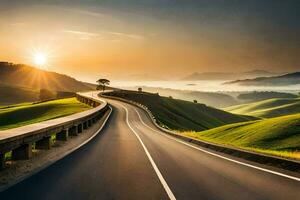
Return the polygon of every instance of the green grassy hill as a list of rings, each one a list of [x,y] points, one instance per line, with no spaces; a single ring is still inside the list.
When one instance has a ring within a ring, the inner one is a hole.
[[[25,103],[13,106],[0,107],[0,130],[3,130],[13,128],[52,119],[69,115],[89,109],[90,107],[85,104],[81,103],[74,98],[66,98],[68,99],[63,99],[44,102],[38,103]]]
[[[37,90],[32,89],[24,87],[9,86],[9,85],[4,84],[0,84],[0,105],[16,104],[25,102],[29,102],[38,101],[39,97],[39,91]]]
[[[294,115],[290,115],[274,118],[233,124],[220,127],[205,131],[199,132],[189,132],[183,133],[186,135],[197,138],[206,140],[217,143],[230,145],[243,148],[250,149],[282,156],[292,157],[300,159],[300,114],[296,114]]]
[[[254,116],[257,117],[268,118],[287,115],[292,114],[300,113],[300,98],[277,98],[275,99],[271,99],[257,102],[253,103],[239,105],[226,108],[223,110],[228,111],[237,114],[241,114]]]
[[[161,125],[167,126],[168,128],[178,130],[193,130],[198,131],[205,130],[220,126],[227,124],[246,121],[249,121],[249,117],[232,114],[224,111],[207,106],[203,104],[190,102],[166,97],[162,97],[156,94],[148,93],[143,92],[141,93],[130,91],[115,91],[106,95],[109,95],[123,98],[137,102],[142,104],[148,107]]]

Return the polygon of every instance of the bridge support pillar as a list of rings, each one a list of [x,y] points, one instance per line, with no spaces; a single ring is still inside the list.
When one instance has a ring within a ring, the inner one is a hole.
[[[80,96],[80,102],[84,103],[82,102],[84,102],[84,98]]]
[[[69,135],[76,136],[78,135],[78,130],[76,125],[72,127],[69,129]]]
[[[5,168],[5,153],[0,153],[0,170],[1,170]]]
[[[40,149],[49,150],[51,147],[51,136],[47,136],[43,138],[35,143],[35,147],[36,149]]]
[[[82,133],[83,131],[83,125],[82,124],[78,124],[77,127],[77,133]]]
[[[30,143],[28,144],[24,144],[17,148],[13,150],[12,151],[12,159],[15,160],[21,160],[28,159],[32,157],[32,144]]]
[[[93,121],[89,120],[86,122],[88,123],[88,127],[91,127],[92,126],[92,122]]]
[[[56,134],[56,140],[63,141],[67,141],[68,139],[68,131],[69,133],[68,129],[64,129],[66,130],[63,130],[60,132]]]
[[[86,120],[83,124],[83,128],[84,130],[88,128],[88,124]]]

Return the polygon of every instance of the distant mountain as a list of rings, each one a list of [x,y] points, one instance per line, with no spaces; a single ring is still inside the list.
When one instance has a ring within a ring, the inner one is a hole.
[[[90,90],[95,88],[95,85],[82,82],[75,79],[69,76],[53,72],[46,71],[29,66],[21,64],[14,64],[6,62],[0,62],[0,83],[12,86],[23,87],[34,89],[34,90],[45,89],[56,91],[76,92]]]
[[[296,73],[291,73],[283,75],[278,76],[266,77],[257,77],[259,78],[240,80],[232,81],[224,83],[225,84],[237,84],[242,85],[261,86],[283,86],[300,84],[300,72],[294,72]]]
[[[251,71],[244,72],[238,73],[227,73],[213,72],[209,72],[199,73],[195,72],[183,78],[182,80],[195,80],[193,81],[200,80],[227,80],[242,79],[246,79],[260,77],[264,76],[265,77],[279,75],[276,73],[270,72],[263,70],[253,70]]]

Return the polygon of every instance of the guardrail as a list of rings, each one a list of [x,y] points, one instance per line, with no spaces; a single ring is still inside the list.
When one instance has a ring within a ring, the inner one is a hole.
[[[265,165],[268,165],[274,167],[279,167],[279,168],[300,173],[300,162],[295,160],[291,160],[279,157],[264,154],[237,148],[230,146],[226,146],[213,143],[185,136],[172,131],[162,127],[158,124],[155,117],[149,109],[145,106],[139,103],[129,100],[118,97],[112,96],[107,96],[111,91],[99,94],[101,96],[105,98],[117,100],[125,102],[138,107],[142,109],[146,112],[153,123],[158,129],[172,136],[180,139],[186,142],[194,144],[210,149],[244,159]]]
[[[77,135],[83,132],[84,129],[88,129],[95,122],[103,117],[108,109],[108,103],[93,97],[91,93],[77,93],[76,98],[81,102],[89,105],[93,107],[93,108],[89,110],[64,117],[29,125],[8,130],[0,131],[0,169],[5,168],[5,154],[11,151],[12,159],[15,160],[29,159],[32,155],[32,148],[34,143],[36,149],[50,149],[52,144],[51,143],[51,136],[54,135],[56,136],[56,140],[64,141],[68,140],[69,135]]]

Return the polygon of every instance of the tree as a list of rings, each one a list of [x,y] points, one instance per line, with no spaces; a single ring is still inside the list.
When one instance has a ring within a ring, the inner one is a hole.
[[[197,103],[197,100],[193,100],[194,103]]]
[[[97,83],[99,84],[97,87],[98,91],[101,87],[104,92],[105,90],[105,85],[109,85],[110,83],[111,82],[107,79],[99,79],[98,81],[97,79]]]
[[[142,88],[140,86],[138,89],[138,92],[142,92]]]

